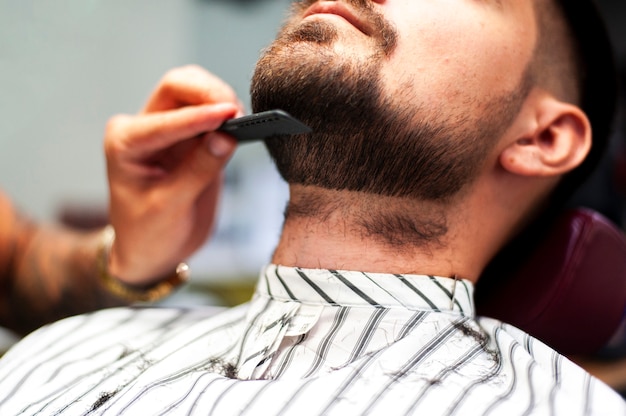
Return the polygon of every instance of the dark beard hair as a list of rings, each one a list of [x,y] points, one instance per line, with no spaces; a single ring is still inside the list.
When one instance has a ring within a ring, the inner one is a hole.
[[[358,62],[337,55],[331,48],[338,35],[333,26],[319,21],[312,21],[293,26],[287,26],[257,64],[251,87],[252,105],[255,112],[277,108],[287,111],[310,126],[314,133],[290,137],[274,137],[266,140],[266,145],[283,178],[291,184],[312,185],[328,189],[356,191],[379,195],[434,201],[447,201],[474,179],[486,155],[517,113],[527,92],[526,88],[469,108],[483,108],[485,113],[474,122],[462,117],[452,119],[445,114],[435,114],[427,108],[400,106],[394,99],[383,94],[380,67],[396,41],[389,43],[391,49],[383,49],[381,41],[371,57]],[[384,29],[388,39],[390,27]]]

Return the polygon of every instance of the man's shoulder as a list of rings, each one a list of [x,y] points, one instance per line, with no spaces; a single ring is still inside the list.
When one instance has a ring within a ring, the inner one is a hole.
[[[105,309],[66,318],[39,328],[22,339],[5,354],[0,361],[0,371],[13,361],[19,361],[28,356],[36,355],[38,351],[48,345],[66,344],[68,351],[86,344],[92,339],[98,339],[102,346],[106,344],[130,343],[139,338],[149,336],[165,336],[169,333],[182,332],[195,325],[214,325],[213,321],[240,319],[245,313],[245,304],[235,308],[227,308],[211,306],[206,306],[189,308],[174,306],[163,307],[155,306],[134,306]]]
[[[214,317],[224,313],[229,313],[232,309],[215,306],[187,307],[179,306],[149,306],[137,305],[135,306],[109,308],[70,317],[47,325],[34,332],[52,332],[63,328],[72,327],[88,329],[88,328],[100,325],[118,329],[122,326],[140,326],[146,328],[164,325],[183,325]]]

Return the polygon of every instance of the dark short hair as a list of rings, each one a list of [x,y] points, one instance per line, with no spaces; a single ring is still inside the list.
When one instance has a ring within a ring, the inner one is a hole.
[[[580,60],[581,96],[580,107],[587,115],[590,121],[592,129],[592,145],[589,155],[580,166],[565,176],[553,194],[552,206],[564,203],[590,175],[594,171],[608,147],[608,143],[613,129],[617,105],[618,89],[618,79],[613,50],[607,30],[599,11],[592,0],[555,0],[561,8],[564,16],[569,25]]]
[[[595,170],[607,150],[612,132],[617,108],[618,86],[618,78],[612,47],[606,27],[593,0],[554,0],[561,9],[567,21],[577,49],[577,60],[581,67],[578,72],[580,76],[580,107],[588,115],[592,128],[592,146],[589,154],[582,164],[564,177],[553,192],[546,208],[540,215],[494,257],[483,272],[476,287],[476,295],[477,303],[488,297],[527,260],[554,220],[563,210],[574,193]]]

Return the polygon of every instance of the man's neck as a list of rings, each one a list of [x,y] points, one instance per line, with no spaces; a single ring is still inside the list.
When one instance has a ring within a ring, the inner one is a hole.
[[[331,191],[292,186],[290,203],[282,235],[272,260],[276,264],[301,267],[374,272],[424,274],[452,277],[456,276],[475,281],[485,265],[485,249],[476,238],[471,238],[472,230],[467,227],[459,227],[459,223],[467,223],[466,219],[451,215],[440,205],[341,191]]]

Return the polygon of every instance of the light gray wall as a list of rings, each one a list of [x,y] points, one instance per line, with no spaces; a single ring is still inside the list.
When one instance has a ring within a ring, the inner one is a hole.
[[[272,39],[289,4],[287,0],[268,0],[242,7],[235,1],[185,0],[0,0],[0,186],[27,213],[39,220],[52,221],[63,203],[106,204],[106,183],[102,150],[102,137],[107,118],[118,112],[134,113],[139,110],[147,96],[163,74],[172,67],[192,63],[201,64],[233,85],[244,102],[248,103],[248,82],[259,51]],[[228,170],[238,172],[224,199],[225,209],[214,245],[222,246],[219,259],[230,258],[241,265],[241,254],[232,254],[235,246],[243,242],[257,241],[258,255],[242,255],[255,264],[267,258],[268,244],[273,244],[285,194],[259,144],[241,147]],[[267,185],[271,200],[260,203],[242,194],[241,189],[259,190],[258,182],[261,178]],[[194,261],[202,267],[211,267],[212,257],[203,257]],[[275,213],[265,221],[255,221],[265,211]],[[272,242],[265,241],[259,231],[265,228]],[[242,237],[240,233],[250,233],[250,227],[256,227],[251,236]],[[229,261],[220,261],[226,270]]]

